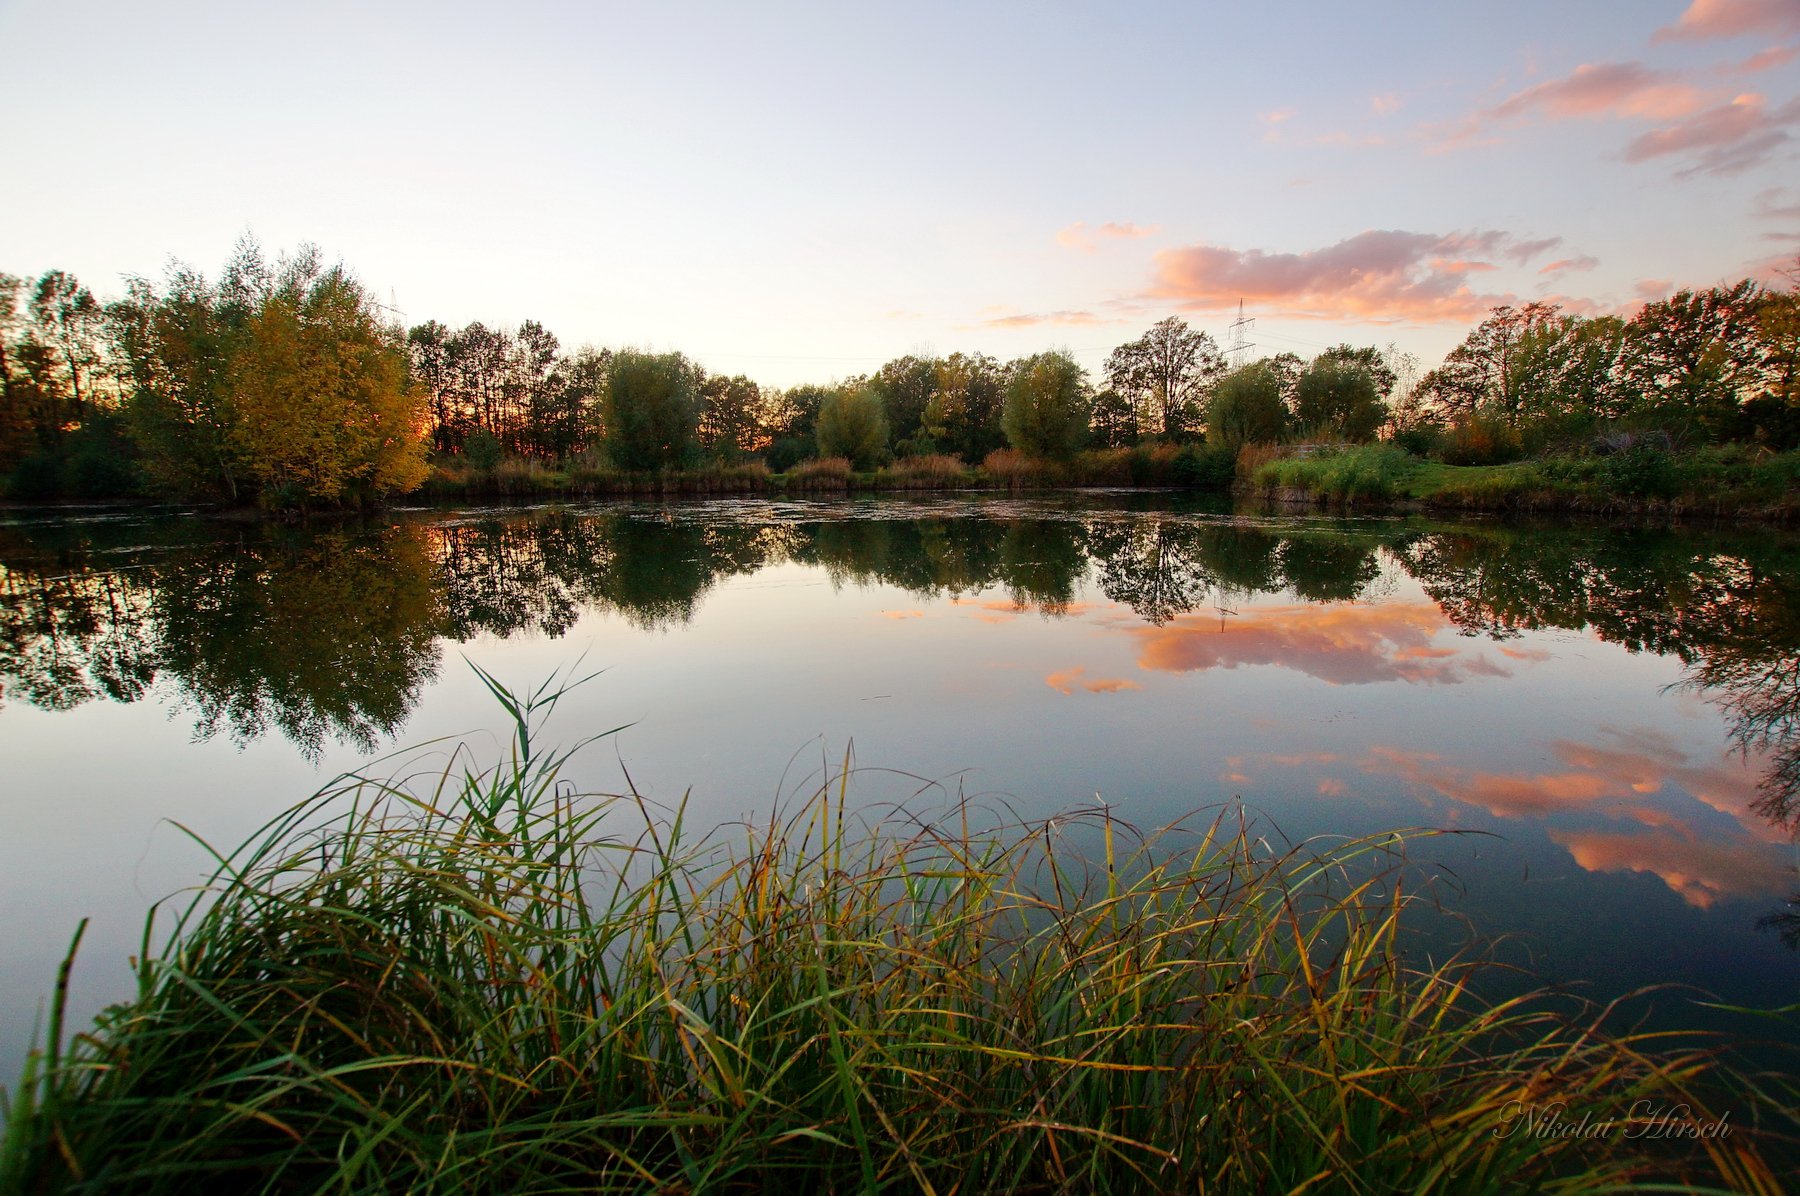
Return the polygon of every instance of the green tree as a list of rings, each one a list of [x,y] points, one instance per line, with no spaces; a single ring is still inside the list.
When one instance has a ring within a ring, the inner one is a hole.
[[[363,501],[415,488],[424,478],[425,395],[411,384],[404,332],[386,321],[372,295],[341,266],[326,268],[310,246],[271,270],[252,241],[244,241],[215,285],[187,267],[174,267],[163,290],[133,279],[127,297],[108,310],[116,345],[128,364],[133,393],[128,407],[132,431],[144,454],[143,468],[159,491],[279,503]]]
[[[1102,447],[1119,448],[1136,444],[1139,438],[1137,413],[1133,405],[1117,392],[1109,387],[1101,391],[1095,398],[1090,415],[1093,440]]]
[[[552,399],[538,412],[538,436],[544,451],[553,459],[565,460],[588,449],[601,437],[599,405],[605,390],[611,351],[585,346],[571,354],[558,358],[553,370],[553,385],[548,392]]]
[[[1758,335],[1758,314],[1765,292],[1748,278],[1732,286],[1698,291],[1684,290],[1641,309],[1628,328],[1624,368],[1640,413],[1648,420],[1724,440],[1740,431],[1741,404],[1756,393],[1762,381],[1764,345]]]
[[[513,338],[511,385],[506,389],[514,404],[515,436],[513,450],[553,461],[565,455],[579,415],[570,410],[564,390],[564,376],[557,368],[560,346],[558,338],[536,321],[526,320]]]
[[[94,375],[102,363],[105,325],[103,310],[91,291],[62,270],[50,270],[40,277],[33,289],[29,306],[36,339],[58,358],[70,404],[62,423],[66,426],[79,422],[82,405],[94,401]]]
[[[1326,359],[1352,366],[1360,366],[1369,372],[1375,384],[1378,397],[1384,402],[1389,401],[1397,381],[1397,375],[1386,359],[1381,349],[1374,346],[1355,347],[1345,343],[1324,350],[1315,360]]]
[[[896,450],[903,453],[911,449],[925,449],[931,446],[911,443],[920,438],[926,409],[938,387],[939,363],[933,358],[908,355],[886,363],[868,379],[868,384],[880,400]]]
[[[924,438],[974,463],[1006,442],[1000,420],[1004,396],[1004,374],[997,360],[982,354],[967,355],[958,352],[936,362],[935,389],[922,414],[921,429]]]
[[[880,397],[871,385],[852,382],[834,389],[825,397],[819,409],[816,427],[817,442],[821,455],[846,457],[859,469],[871,469],[886,458],[889,430]]]
[[[1205,398],[1213,383],[1224,373],[1225,364],[1216,344],[1208,334],[1191,330],[1184,321],[1171,316],[1155,324],[1141,339],[1115,348],[1106,365],[1107,385],[1133,403],[1140,412],[1139,426],[1165,438],[1176,439],[1198,430]]]
[[[1626,339],[1626,323],[1614,316],[1587,318],[1564,314],[1536,324],[1520,338],[1516,360],[1518,398],[1515,409],[1520,427],[1552,432],[1586,433],[1597,420],[1614,418],[1625,413],[1619,368]]]
[[[762,391],[759,385],[744,375],[731,376],[713,375],[705,378],[700,387],[699,437],[703,448],[710,454],[723,461],[736,461],[758,448],[762,437],[761,416],[763,405]]]
[[[431,436],[434,449],[441,453],[450,453],[461,447],[463,432],[458,426],[454,401],[455,392],[449,352],[450,329],[433,319],[410,329],[407,336],[412,375],[425,393],[431,420]]]
[[[247,303],[229,299],[223,285],[215,287],[190,267],[176,265],[171,270],[162,292],[143,279],[130,280],[127,297],[112,306],[115,343],[128,360],[133,390],[126,406],[133,434],[143,454],[143,467],[155,492],[182,497],[212,497],[240,501],[243,464],[234,445],[234,425],[238,416],[228,394],[231,362],[242,341],[250,309]],[[256,252],[253,243],[240,244],[238,257]]]
[[[653,354],[635,350],[622,350],[614,354],[609,364],[603,410],[606,441],[614,463],[627,470],[673,469],[689,464],[696,453],[699,370],[680,353]]]
[[[1288,412],[1283,400],[1283,380],[1280,366],[1267,359],[1253,362],[1225,376],[1214,389],[1208,409],[1208,439],[1228,447],[1248,443],[1271,443],[1285,439],[1288,429]]]
[[[1365,366],[1329,356],[1322,356],[1314,360],[1300,376],[1295,387],[1294,415],[1296,424],[1308,435],[1356,441],[1372,440],[1387,418],[1387,409],[1380,399],[1375,378]]]
[[[1012,447],[1032,457],[1068,458],[1086,439],[1092,402],[1085,371],[1067,351],[1051,351],[1015,361],[1009,368],[1004,400],[1003,427]]]
[[[1524,403],[1528,358],[1521,349],[1528,337],[1555,321],[1560,310],[1554,305],[1533,303],[1521,308],[1498,306],[1449,353],[1443,363],[1420,380],[1418,389],[1422,402],[1448,418],[1458,419],[1480,412],[1503,420],[1509,426],[1516,426]]]

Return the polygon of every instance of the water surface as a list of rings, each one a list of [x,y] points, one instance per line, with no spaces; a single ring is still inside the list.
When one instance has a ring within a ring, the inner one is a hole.
[[[229,846],[301,795],[397,746],[459,735],[498,752],[503,721],[468,662],[522,688],[572,668],[605,671],[565,699],[550,730],[567,740],[629,724],[580,758],[583,788],[635,787],[705,826],[765,815],[854,751],[857,801],[931,811],[962,795],[1035,819],[1102,801],[1144,827],[1242,796],[1277,840],[1431,825],[1492,834],[1431,840],[1429,861],[1454,882],[1456,907],[1545,977],[1604,998],[1649,983],[1698,984],[1733,1002],[1776,1004],[1794,1000],[1800,923],[1790,816],[1800,776],[1800,539],[1769,531],[1632,529],[1236,515],[1151,496],[711,503],[403,512],[381,521],[296,528],[170,516],[12,517],[0,524],[0,885],[12,917],[0,950],[0,1061],[10,1076],[76,920],[94,918],[75,977],[78,1016],[118,996],[149,903],[199,878],[206,860],[181,829]],[[1671,995],[1656,1016],[1690,1018]]]

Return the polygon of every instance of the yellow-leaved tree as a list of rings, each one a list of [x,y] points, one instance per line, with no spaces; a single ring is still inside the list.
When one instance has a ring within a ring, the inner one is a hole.
[[[230,434],[246,473],[257,482],[264,503],[275,505],[361,501],[416,488],[426,476],[423,396],[411,383],[402,331],[387,323],[365,289],[341,267],[323,268],[310,250],[283,265],[249,310],[229,369],[226,391],[234,416]]]
[[[130,408],[146,471],[170,492],[283,508],[367,503],[416,488],[425,479],[426,396],[411,378],[404,332],[388,320],[367,290],[342,266],[325,267],[312,246],[270,268],[253,242],[244,241],[217,283],[180,268],[161,292],[140,280],[115,311],[115,323],[132,335],[121,338],[135,384]]]

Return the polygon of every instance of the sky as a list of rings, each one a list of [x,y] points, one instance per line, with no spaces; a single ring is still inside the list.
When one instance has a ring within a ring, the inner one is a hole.
[[[0,55],[8,81],[7,184],[0,188],[0,271],[70,270],[104,297],[179,260],[215,273],[247,232],[273,254],[310,242],[349,267],[408,322],[544,323],[569,347],[585,344],[683,350],[709,368],[779,386],[861,374],[903,353],[1070,351],[1097,373],[1110,349],[1174,314],[1226,344],[1241,299],[1252,355],[1393,342],[1432,366],[1495,304],[1544,299],[1581,313],[1625,312],[1676,287],[1775,275],[1800,249],[1800,0],[1510,0],[1506,3],[1234,4],[293,4],[0,0]]]

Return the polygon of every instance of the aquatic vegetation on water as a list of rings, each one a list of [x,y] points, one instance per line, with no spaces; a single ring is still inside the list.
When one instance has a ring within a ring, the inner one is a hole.
[[[679,813],[664,821],[633,796],[584,798],[562,779],[574,749],[543,752],[534,735],[564,689],[512,695],[483,675],[515,725],[508,758],[484,768],[457,749],[451,766],[427,780],[348,777],[288,812],[228,859],[157,951],[147,930],[137,996],[65,1041],[59,1015],[12,1097],[0,1160],[0,1191],[338,1190],[979,1191],[1582,1190],[1654,1178],[1754,1192],[1780,1189],[1763,1153],[1785,1095],[1736,1074],[1725,1089],[1717,1057],[1628,1034],[1540,997],[1484,1006],[1467,989],[1479,959],[1411,960],[1401,922],[1414,896],[1404,852],[1424,831],[1274,850],[1233,810],[1146,837],[1099,809],[1065,823],[988,831],[894,816],[862,823],[848,809],[847,774],[826,785],[790,819],[691,843]],[[1677,1108],[1669,1124],[1691,1132],[1731,1125],[1729,1136],[1630,1135]],[[1605,1134],[1555,1133],[1585,1116]]]

